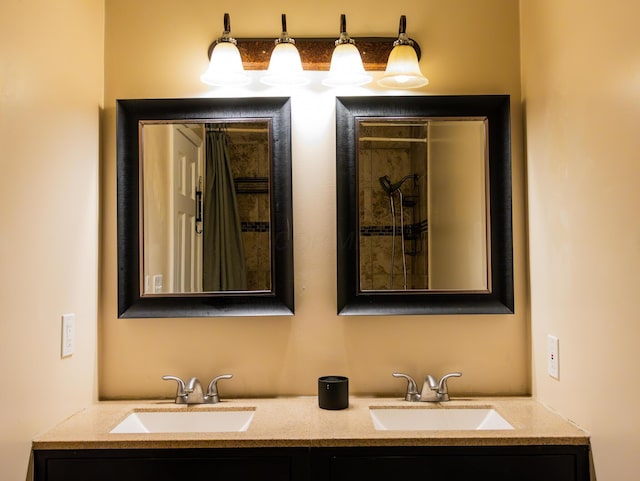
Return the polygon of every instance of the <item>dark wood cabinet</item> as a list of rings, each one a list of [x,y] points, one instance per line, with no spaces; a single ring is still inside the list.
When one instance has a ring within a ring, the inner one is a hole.
[[[224,449],[119,449],[91,450],[35,450],[34,455],[34,481],[176,481],[184,479],[215,481],[302,481],[308,479],[308,448],[252,448]]]
[[[325,448],[313,450],[311,460],[311,481],[351,481],[367,479],[409,480],[407,479],[462,481],[589,481],[588,446],[557,446],[447,447],[382,447],[360,448]]]
[[[334,447],[233,448],[137,449],[42,450],[34,450],[34,481],[175,481],[181,479],[199,479],[211,481],[354,481],[374,479],[403,480],[407,479],[461,481],[589,481],[589,445],[546,445],[542,446],[506,446]]]

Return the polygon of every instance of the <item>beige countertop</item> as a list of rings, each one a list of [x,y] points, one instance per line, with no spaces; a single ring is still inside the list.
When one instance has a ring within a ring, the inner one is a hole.
[[[120,401],[100,402],[76,414],[49,431],[34,438],[33,449],[74,449],[252,447],[368,446],[439,446],[570,445],[589,445],[588,434],[530,398],[458,398],[446,403],[410,403],[397,398],[351,397],[349,409],[334,411],[319,409],[317,397],[303,397],[251,399],[229,399],[214,405],[187,406],[174,404],[172,400],[152,401]],[[375,429],[369,414],[369,407],[392,407],[438,409],[462,407],[492,407],[513,426],[514,430],[458,431],[379,431]],[[108,432],[133,411],[182,410],[231,410],[236,409],[256,409],[248,430],[244,432],[113,434]]]

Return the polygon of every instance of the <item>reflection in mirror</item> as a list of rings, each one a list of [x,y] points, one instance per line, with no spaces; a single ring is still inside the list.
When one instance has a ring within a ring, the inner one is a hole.
[[[423,290],[445,290],[484,291],[488,289],[487,217],[486,144],[486,119],[460,118],[419,118],[399,119],[370,118],[357,121],[358,142],[359,222],[359,253],[360,291]]]
[[[271,287],[270,222],[270,122],[266,120],[247,120],[236,122],[221,121],[164,123],[143,122],[141,126],[143,169],[143,294],[192,293],[227,291],[269,291]]]
[[[510,98],[506,95],[480,95],[476,96],[338,97],[336,103],[338,314],[349,315],[448,314],[513,313],[513,278],[511,210]]]
[[[117,99],[118,318],[199,317],[292,315],[294,311],[292,199],[291,190],[291,112],[289,98],[263,98]]]

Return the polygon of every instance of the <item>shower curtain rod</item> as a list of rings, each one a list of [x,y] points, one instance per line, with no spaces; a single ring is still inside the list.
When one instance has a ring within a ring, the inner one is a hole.
[[[265,133],[269,131],[268,129],[252,128],[226,128],[225,131],[230,132],[237,132],[256,133]]]
[[[268,129],[252,128],[237,128],[229,127],[223,128],[213,127],[207,126],[206,128],[209,130],[219,130],[227,132],[250,133],[266,133],[270,131]]]
[[[427,143],[427,139],[423,138],[404,138],[374,137],[362,137],[358,139],[361,141],[384,142],[400,142]]]
[[[361,126],[370,127],[427,127],[429,122],[427,121],[418,123],[412,122],[414,123],[404,123],[382,122],[365,122],[360,123]]]

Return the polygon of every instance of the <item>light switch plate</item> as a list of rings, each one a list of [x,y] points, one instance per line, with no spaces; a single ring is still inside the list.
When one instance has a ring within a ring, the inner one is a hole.
[[[548,375],[556,379],[559,379],[559,341],[557,337],[552,335],[548,335],[547,344],[547,357]]]
[[[61,355],[63,358],[71,356],[74,352],[75,344],[75,314],[72,313],[68,314],[63,314],[62,317],[61,349]]]
[[[163,291],[163,276],[162,274],[158,274],[153,276],[153,292],[156,293],[162,293]]]

